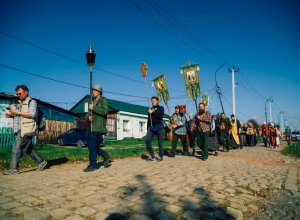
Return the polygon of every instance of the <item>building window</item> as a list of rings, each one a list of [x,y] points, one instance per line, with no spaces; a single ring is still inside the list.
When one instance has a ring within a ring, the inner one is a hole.
[[[128,120],[123,120],[123,132],[127,132],[130,131],[130,121]]]
[[[109,132],[110,132],[114,133],[115,131],[115,119],[108,118],[107,120],[106,127],[108,131]]]
[[[84,104],[84,112],[88,112],[88,102],[87,102],[85,103]]]
[[[145,132],[146,130],[145,124],[147,123],[140,121],[139,124],[139,131],[141,132]]]

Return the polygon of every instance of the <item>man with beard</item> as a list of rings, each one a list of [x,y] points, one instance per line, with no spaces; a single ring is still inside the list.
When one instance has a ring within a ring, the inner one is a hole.
[[[205,161],[208,159],[209,138],[211,120],[211,116],[210,112],[206,112],[205,107],[206,106],[202,103],[200,103],[199,106],[199,111],[196,115],[197,136],[197,143],[199,147],[202,151],[202,160]]]
[[[232,114],[231,117],[231,126],[232,131],[230,136],[231,138],[231,147],[234,148],[238,148],[242,149],[243,148],[242,145],[240,136],[239,131],[241,127],[240,121],[237,119],[236,119],[234,114]]]
[[[232,127],[229,118],[227,118],[224,112],[221,115],[220,123],[219,127],[221,139],[221,143],[224,149],[228,152],[229,152],[230,142],[231,129]]]

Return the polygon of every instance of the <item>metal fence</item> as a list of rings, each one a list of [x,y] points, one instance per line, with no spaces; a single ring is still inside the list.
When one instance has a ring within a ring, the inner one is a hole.
[[[9,127],[0,127],[0,149],[5,148],[11,148],[13,146],[15,139],[13,128]]]

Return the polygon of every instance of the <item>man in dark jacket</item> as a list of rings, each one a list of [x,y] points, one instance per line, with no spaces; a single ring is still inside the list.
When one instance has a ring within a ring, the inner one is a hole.
[[[148,151],[150,155],[147,159],[147,161],[154,161],[155,157],[151,142],[155,134],[157,137],[159,148],[159,157],[156,158],[157,160],[159,162],[163,160],[163,141],[162,137],[163,127],[162,121],[164,113],[164,108],[158,105],[159,101],[158,97],[154,96],[151,99],[152,104],[152,108],[148,110],[148,119],[147,126],[146,143],[147,151]]]
[[[100,148],[99,145],[101,141],[101,135],[106,135],[107,131],[106,127],[106,123],[108,111],[108,103],[106,98],[102,97],[102,87],[99,85],[95,85],[92,89],[94,100],[93,102],[89,104],[89,111],[86,116],[86,120],[90,122],[90,126],[88,132],[88,141],[89,159],[90,163],[87,168],[82,171],[87,172],[91,172],[96,170],[97,158],[97,154],[104,158],[104,167],[108,167],[110,164],[109,154]]]

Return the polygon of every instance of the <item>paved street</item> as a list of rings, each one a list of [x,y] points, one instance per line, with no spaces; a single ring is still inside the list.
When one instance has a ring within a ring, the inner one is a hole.
[[[140,158],[131,158],[113,161],[112,166],[108,168],[101,168],[95,172],[87,173],[81,171],[88,163],[54,165],[41,172],[30,169],[23,170],[21,174],[9,176],[0,175],[0,219],[70,219],[74,220],[85,219],[116,219],[116,216],[125,216],[129,219],[230,219],[246,219],[247,213],[259,212],[261,208],[258,202],[264,199],[263,192],[272,191],[276,193],[283,189],[291,191],[295,196],[299,196],[297,181],[299,181],[299,169],[300,161],[283,155],[279,152],[283,147],[277,149],[265,148],[260,146],[250,148],[246,147],[228,152],[220,152],[218,157],[212,156],[205,162],[196,157],[178,156],[171,158],[165,157],[163,162],[147,162]]]

